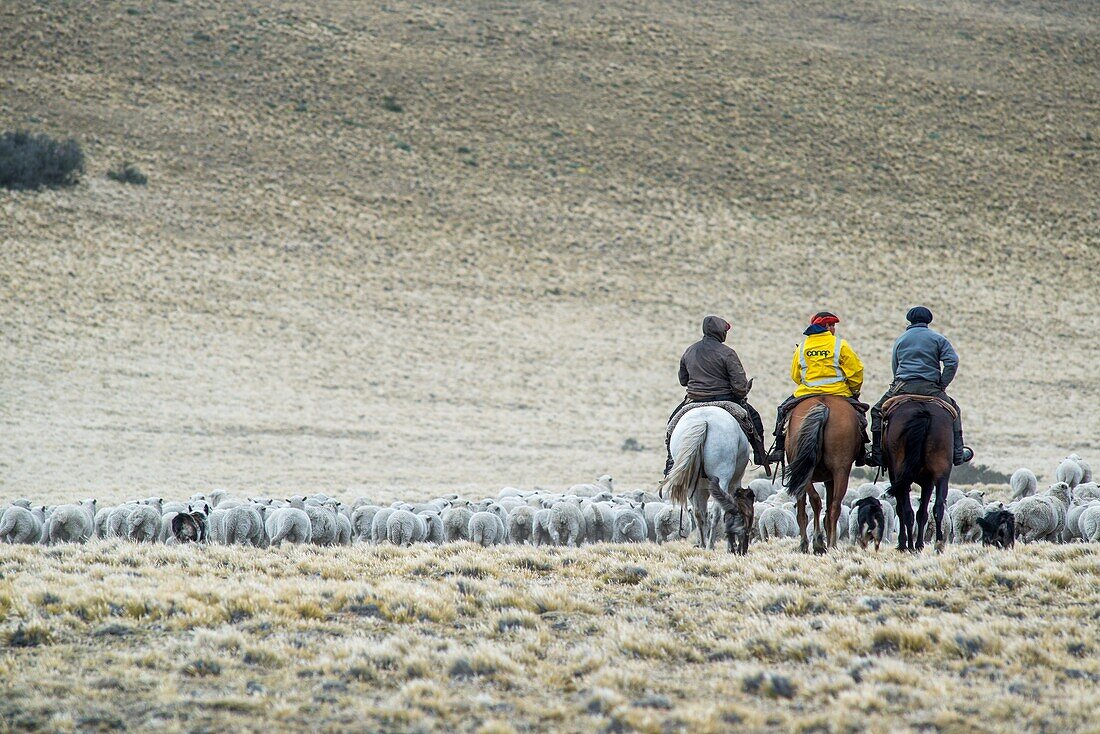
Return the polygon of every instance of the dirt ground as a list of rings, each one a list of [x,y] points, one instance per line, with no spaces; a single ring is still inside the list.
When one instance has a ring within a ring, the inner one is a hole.
[[[867,399],[887,386],[890,346],[910,305],[925,303],[962,355],[956,394],[980,462],[1005,472],[1027,464],[1048,480],[1059,457],[1100,447],[1095,333],[1098,326],[1100,28],[1092,3],[884,2],[628,2],[314,3],[139,0],[117,5],[14,1],[0,7],[0,126],[77,136],[89,156],[86,180],[73,190],[0,194],[0,492],[52,500],[203,488],[369,490],[413,496],[435,490],[569,484],[607,472],[626,485],[652,486],[661,468],[663,420],[678,401],[677,358],[709,311],[734,321],[732,340],[756,382],[752,398],[766,415],[788,393],[789,356],[810,313],[829,307],[867,365]],[[105,171],[127,158],[149,175],[144,188],[107,181]]]

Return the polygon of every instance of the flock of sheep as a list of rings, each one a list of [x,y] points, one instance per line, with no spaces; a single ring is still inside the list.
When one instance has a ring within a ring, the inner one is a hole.
[[[0,510],[0,542],[53,544],[116,537],[142,542],[174,543],[193,541],[265,547],[285,543],[311,543],[317,545],[445,543],[466,540],[480,545],[519,544],[570,546],[600,542],[663,542],[686,537],[698,526],[692,514],[643,489],[616,493],[612,479],[605,475],[592,484],[579,484],[562,493],[504,488],[494,497],[475,500],[452,494],[419,503],[396,502],[383,507],[362,496],[349,505],[323,494],[276,499],[266,497],[236,498],[221,490],[191,496],[187,501],[166,501],[157,497],[98,508],[95,499],[59,506],[36,506],[21,498]],[[976,542],[984,539],[979,521],[992,513],[1010,513],[1016,526],[1007,540],[1067,542],[1077,540],[1100,542],[1100,492],[1088,463],[1073,454],[1058,466],[1055,483],[1040,494],[1035,473],[1022,468],[1011,476],[1011,502],[984,502],[983,492],[949,489],[944,531],[949,542]],[[872,540],[888,542],[898,530],[894,499],[886,493],[888,484],[865,484],[847,493],[838,525],[838,537],[867,545],[866,514],[857,510],[870,504],[881,509],[881,530]],[[793,500],[780,484],[757,478],[748,484],[756,499],[752,536],[760,541],[799,536]],[[722,510],[712,502],[700,534],[710,548],[721,534]]]

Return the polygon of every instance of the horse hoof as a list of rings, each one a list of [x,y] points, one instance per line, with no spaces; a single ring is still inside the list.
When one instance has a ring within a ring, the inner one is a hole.
[[[935,552],[938,554],[942,554],[945,549],[945,541],[937,541],[935,544]]]
[[[809,547],[808,542],[804,541],[800,545],[799,549],[801,553],[809,554]]]

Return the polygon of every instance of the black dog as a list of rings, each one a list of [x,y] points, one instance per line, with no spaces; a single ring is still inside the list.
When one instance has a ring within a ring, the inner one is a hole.
[[[208,506],[199,511],[182,512],[175,515],[171,522],[171,529],[173,537],[180,543],[185,543],[189,542],[200,543],[206,542],[208,535],[207,517],[209,510]]]
[[[1013,513],[1007,510],[1001,509],[988,512],[977,520],[983,534],[982,541],[985,546],[993,545],[1003,549],[1014,547],[1015,525]]]
[[[856,512],[857,526],[856,537],[862,548],[866,549],[869,542],[873,539],[876,551],[878,551],[885,531],[885,520],[881,502],[877,497],[866,497],[856,502],[854,506]]]

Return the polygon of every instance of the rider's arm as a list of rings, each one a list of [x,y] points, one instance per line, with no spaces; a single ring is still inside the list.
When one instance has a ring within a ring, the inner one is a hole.
[[[683,356],[680,361],[679,370],[679,381],[682,386],[687,387],[689,380],[689,375]]]
[[[863,383],[864,367],[858,356],[846,341],[842,340],[841,345],[840,366],[845,376],[847,385],[855,397],[859,397]]]
[[[895,340],[892,351],[891,374],[892,378],[896,378],[898,366],[898,341],[900,340]]]
[[[941,336],[940,354],[939,358],[943,365],[940,382],[942,388],[945,390],[955,377],[958,367],[958,356],[952,345],[946,338]]]
[[[801,385],[801,372],[799,358],[800,346],[796,346],[792,358],[792,362],[790,376],[792,381],[797,385]]]
[[[747,394],[749,389],[749,385],[745,371],[739,357],[731,349],[726,359],[726,366],[728,378],[732,394],[735,398],[740,399],[744,398]]]

